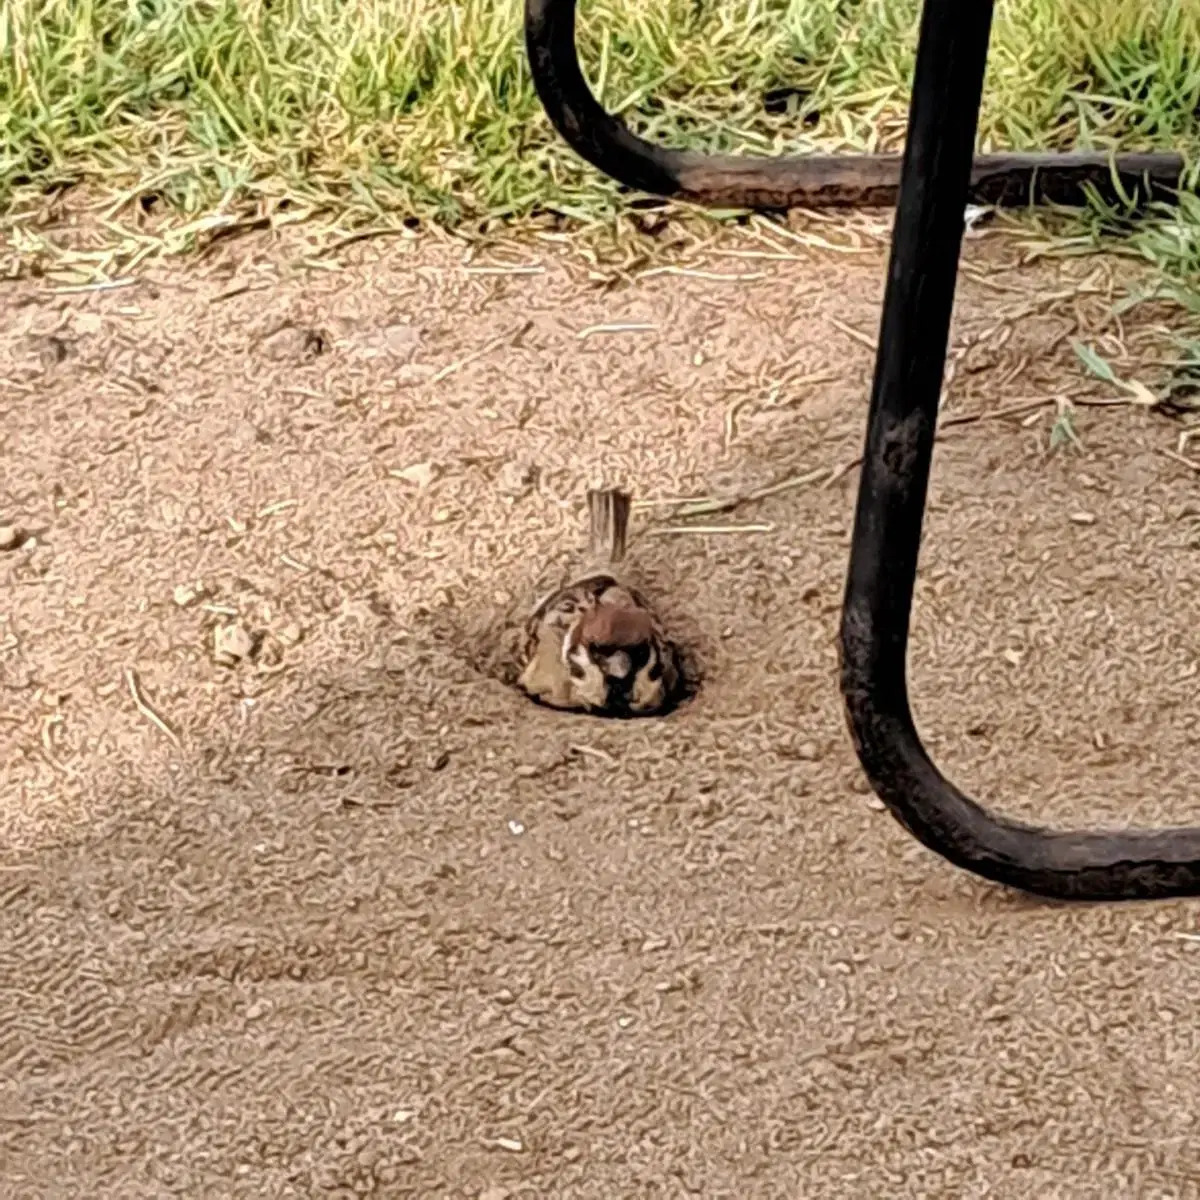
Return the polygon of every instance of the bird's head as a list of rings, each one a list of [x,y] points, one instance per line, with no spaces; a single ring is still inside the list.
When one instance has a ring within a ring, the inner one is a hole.
[[[586,707],[613,715],[643,715],[661,710],[667,703],[674,676],[666,657],[670,650],[660,639],[650,613],[623,597],[604,595],[578,615],[572,623],[563,642],[563,660],[571,676],[572,689]]]

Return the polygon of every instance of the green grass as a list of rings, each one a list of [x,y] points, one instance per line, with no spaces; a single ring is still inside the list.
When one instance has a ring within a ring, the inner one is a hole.
[[[608,219],[623,205],[615,186],[580,161],[553,135],[533,92],[524,54],[519,0],[6,0],[0,7],[0,209],[12,224],[44,190],[81,183],[91,195],[139,198],[183,222],[218,213],[275,212],[281,205],[335,214],[344,227],[416,218],[452,225],[492,218],[520,218],[547,208],[581,219]],[[581,11],[582,60],[602,99],[644,132],[703,149],[771,153],[814,147],[854,150],[897,147],[902,139],[918,12],[916,0],[583,0]],[[999,0],[980,142],[985,148],[1200,148],[1200,0]],[[1178,216],[1128,229],[1120,213],[1092,212],[1074,233],[1091,243],[1113,232],[1161,267],[1167,285],[1184,300],[1200,291],[1200,207],[1192,203]]]

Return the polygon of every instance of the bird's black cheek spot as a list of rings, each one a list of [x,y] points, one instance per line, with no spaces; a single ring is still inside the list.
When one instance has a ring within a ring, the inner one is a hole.
[[[656,658],[647,669],[647,675],[650,680],[657,683],[663,676],[663,667],[661,661]]]
[[[582,665],[572,659],[568,659],[568,669],[572,678],[579,680],[583,679],[586,673]]]

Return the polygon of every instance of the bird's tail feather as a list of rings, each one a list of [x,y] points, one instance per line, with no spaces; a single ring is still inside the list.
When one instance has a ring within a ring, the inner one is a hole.
[[[588,490],[589,549],[592,559],[598,563],[618,564],[625,556],[627,534],[631,508],[631,496],[626,492],[614,487]]]

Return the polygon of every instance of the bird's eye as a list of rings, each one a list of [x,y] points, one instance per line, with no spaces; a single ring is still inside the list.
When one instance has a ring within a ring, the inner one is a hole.
[[[575,679],[583,679],[586,673],[583,665],[574,659],[574,657],[569,657],[567,663],[570,675]]]
[[[659,681],[663,675],[663,666],[660,659],[656,658],[649,665],[647,669],[647,675],[649,679],[655,682]]]

